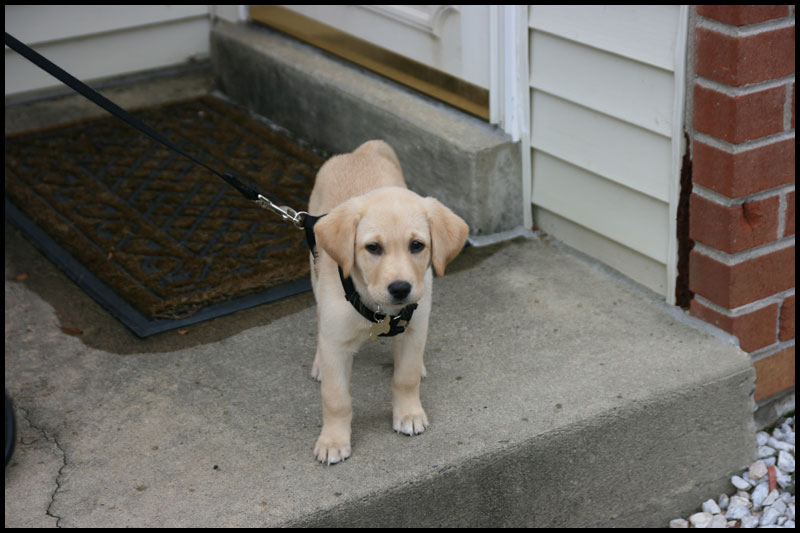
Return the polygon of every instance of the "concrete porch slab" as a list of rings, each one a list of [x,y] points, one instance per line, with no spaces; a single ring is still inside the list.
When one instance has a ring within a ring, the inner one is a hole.
[[[601,268],[541,239],[518,239],[510,243],[466,250],[445,277],[437,279],[422,395],[432,426],[422,436],[406,437],[391,432],[391,347],[388,339],[367,346],[356,358],[352,381],[354,410],[352,458],[331,468],[317,464],[311,451],[321,424],[319,385],[308,377],[316,338],[313,306],[289,306],[265,323],[182,348],[167,346],[203,332],[193,331],[154,350],[157,340],[137,343],[133,335],[115,334],[101,350],[61,331],[65,314],[79,320],[80,297],[60,299],[58,311],[14,277],[25,265],[6,249],[5,314],[5,384],[18,407],[22,436],[5,481],[5,526],[137,527],[304,526],[665,526],[672,517],[686,515],[703,499],[717,496],[728,486],[728,476],[748,464],[754,454],[751,402],[754,372],[744,353],[658,302],[651,293],[614,278]],[[71,291],[67,281],[48,292]],[[218,330],[223,320],[207,323],[208,330]]]

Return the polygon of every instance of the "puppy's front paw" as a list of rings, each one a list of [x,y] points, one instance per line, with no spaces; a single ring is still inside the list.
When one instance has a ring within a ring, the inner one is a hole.
[[[319,437],[316,443],[314,451],[316,459],[322,463],[333,464],[343,461],[351,455],[351,448],[349,438],[339,438],[328,436],[323,432]]]
[[[419,412],[403,415],[395,414],[393,417],[393,429],[397,432],[402,433],[409,436],[422,433],[429,425],[427,417],[424,411],[420,408]]]

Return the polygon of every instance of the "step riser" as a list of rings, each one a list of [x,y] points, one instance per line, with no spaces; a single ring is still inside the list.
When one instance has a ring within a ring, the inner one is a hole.
[[[689,390],[686,394],[663,398],[616,412],[613,417],[602,417],[588,423],[550,432],[518,445],[477,458],[416,483],[405,485],[366,501],[358,501],[315,514],[290,526],[312,527],[665,527],[671,518],[694,512],[698,501],[730,492],[731,465],[746,465],[752,458],[754,428],[748,416],[754,377],[752,371],[743,371],[723,380]]]
[[[264,29],[218,24],[211,33],[211,53],[213,69],[223,91],[230,97],[331,153],[350,152],[366,140],[382,138],[396,148],[410,188],[423,195],[438,198],[466,220],[473,235],[492,234],[519,226],[522,222],[521,181],[521,156],[519,146],[497,129],[480,120],[419,95]]]

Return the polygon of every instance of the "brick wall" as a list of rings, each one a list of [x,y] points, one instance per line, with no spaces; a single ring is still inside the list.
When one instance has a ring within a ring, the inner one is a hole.
[[[758,402],[794,387],[795,325],[795,41],[794,6],[750,5],[734,6],[698,5],[695,29],[693,99],[692,192],[690,203],[690,237],[695,243],[689,259],[689,289],[694,293],[689,312],[739,337],[742,349],[751,354],[757,373],[755,398]]]

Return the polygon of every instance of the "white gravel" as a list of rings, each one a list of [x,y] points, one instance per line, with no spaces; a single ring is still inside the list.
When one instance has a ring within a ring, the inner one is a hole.
[[[795,507],[794,484],[795,462],[795,416],[781,420],[771,434],[763,431],[757,433],[758,459],[746,470],[740,474],[732,476],[731,483],[736,491],[733,495],[723,494],[716,500],[710,498],[699,507],[699,511],[686,518],[679,518],[669,521],[670,528],[707,527],[731,528],[776,527],[795,528]]]

